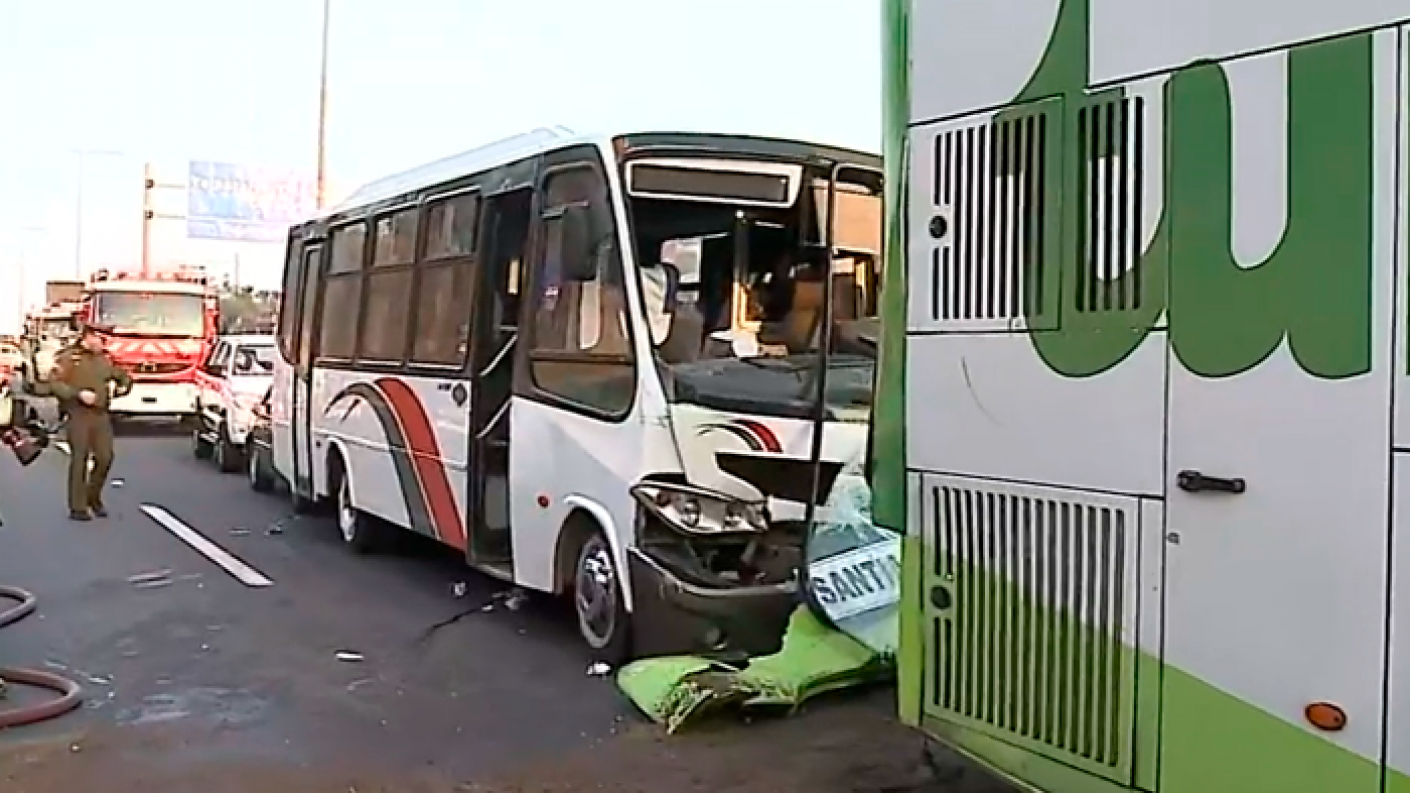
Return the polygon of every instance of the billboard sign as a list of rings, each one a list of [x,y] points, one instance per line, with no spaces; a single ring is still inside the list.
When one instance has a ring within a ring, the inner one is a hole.
[[[315,210],[315,187],[311,180],[293,172],[206,161],[191,161],[188,173],[187,233],[189,238],[198,239],[255,242],[283,242],[289,227],[307,218]]]

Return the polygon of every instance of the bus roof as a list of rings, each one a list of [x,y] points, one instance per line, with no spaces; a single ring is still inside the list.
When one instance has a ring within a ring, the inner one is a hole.
[[[883,164],[878,154],[796,140],[728,134],[680,132],[649,132],[581,135],[563,127],[545,127],[500,140],[374,181],[358,189],[345,200],[310,217],[309,222],[324,220],[345,213],[556,150],[582,145],[607,146],[617,145],[625,152],[642,152],[657,148],[678,153],[684,149],[712,152],[752,153],[767,157],[843,162],[879,170]]]

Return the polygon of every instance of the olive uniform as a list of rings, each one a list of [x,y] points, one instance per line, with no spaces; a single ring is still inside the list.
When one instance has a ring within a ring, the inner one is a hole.
[[[84,520],[92,514],[106,515],[102,500],[102,491],[113,462],[113,430],[108,410],[110,399],[131,392],[132,381],[128,373],[115,364],[106,352],[94,352],[83,347],[81,341],[64,349],[59,355],[51,389],[68,415],[67,435],[70,447],[68,498],[71,517]],[[91,406],[83,403],[78,395],[85,390],[93,392],[95,399]],[[92,470],[87,469],[90,456],[93,463]]]

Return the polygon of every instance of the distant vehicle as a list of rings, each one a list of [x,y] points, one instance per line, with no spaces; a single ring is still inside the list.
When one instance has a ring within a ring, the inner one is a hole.
[[[245,466],[250,487],[257,492],[273,492],[280,484],[280,477],[274,466],[272,442],[272,427],[270,417],[270,400],[272,392],[272,388],[266,390],[264,396],[254,409],[254,419],[245,443]]]
[[[154,416],[194,418],[199,365],[207,358],[218,327],[219,310],[214,291],[202,269],[186,268],[145,276],[99,270],[89,282],[80,319],[102,330],[110,356],[129,371],[135,383],[131,393],[112,402],[114,415]]]
[[[214,459],[223,472],[238,472],[245,462],[246,438],[255,421],[257,408],[272,387],[275,356],[275,341],[272,335],[247,335],[220,336],[197,375],[196,422],[192,436],[194,455],[199,459]]]
[[[76,303],[82,300],[85,284],[82,280],[50,280],[45,283],[45,300],[47,304],[52,305],[64,303]]]

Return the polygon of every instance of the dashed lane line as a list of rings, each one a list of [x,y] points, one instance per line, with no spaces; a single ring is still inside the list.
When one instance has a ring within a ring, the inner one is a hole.
[[[184,542],[248,587],[260,588],[273,586],[274,582],[254,568],[234,556],[176,517],[160,506],[144,503],[140,508],[149,517],[179,539]]]

